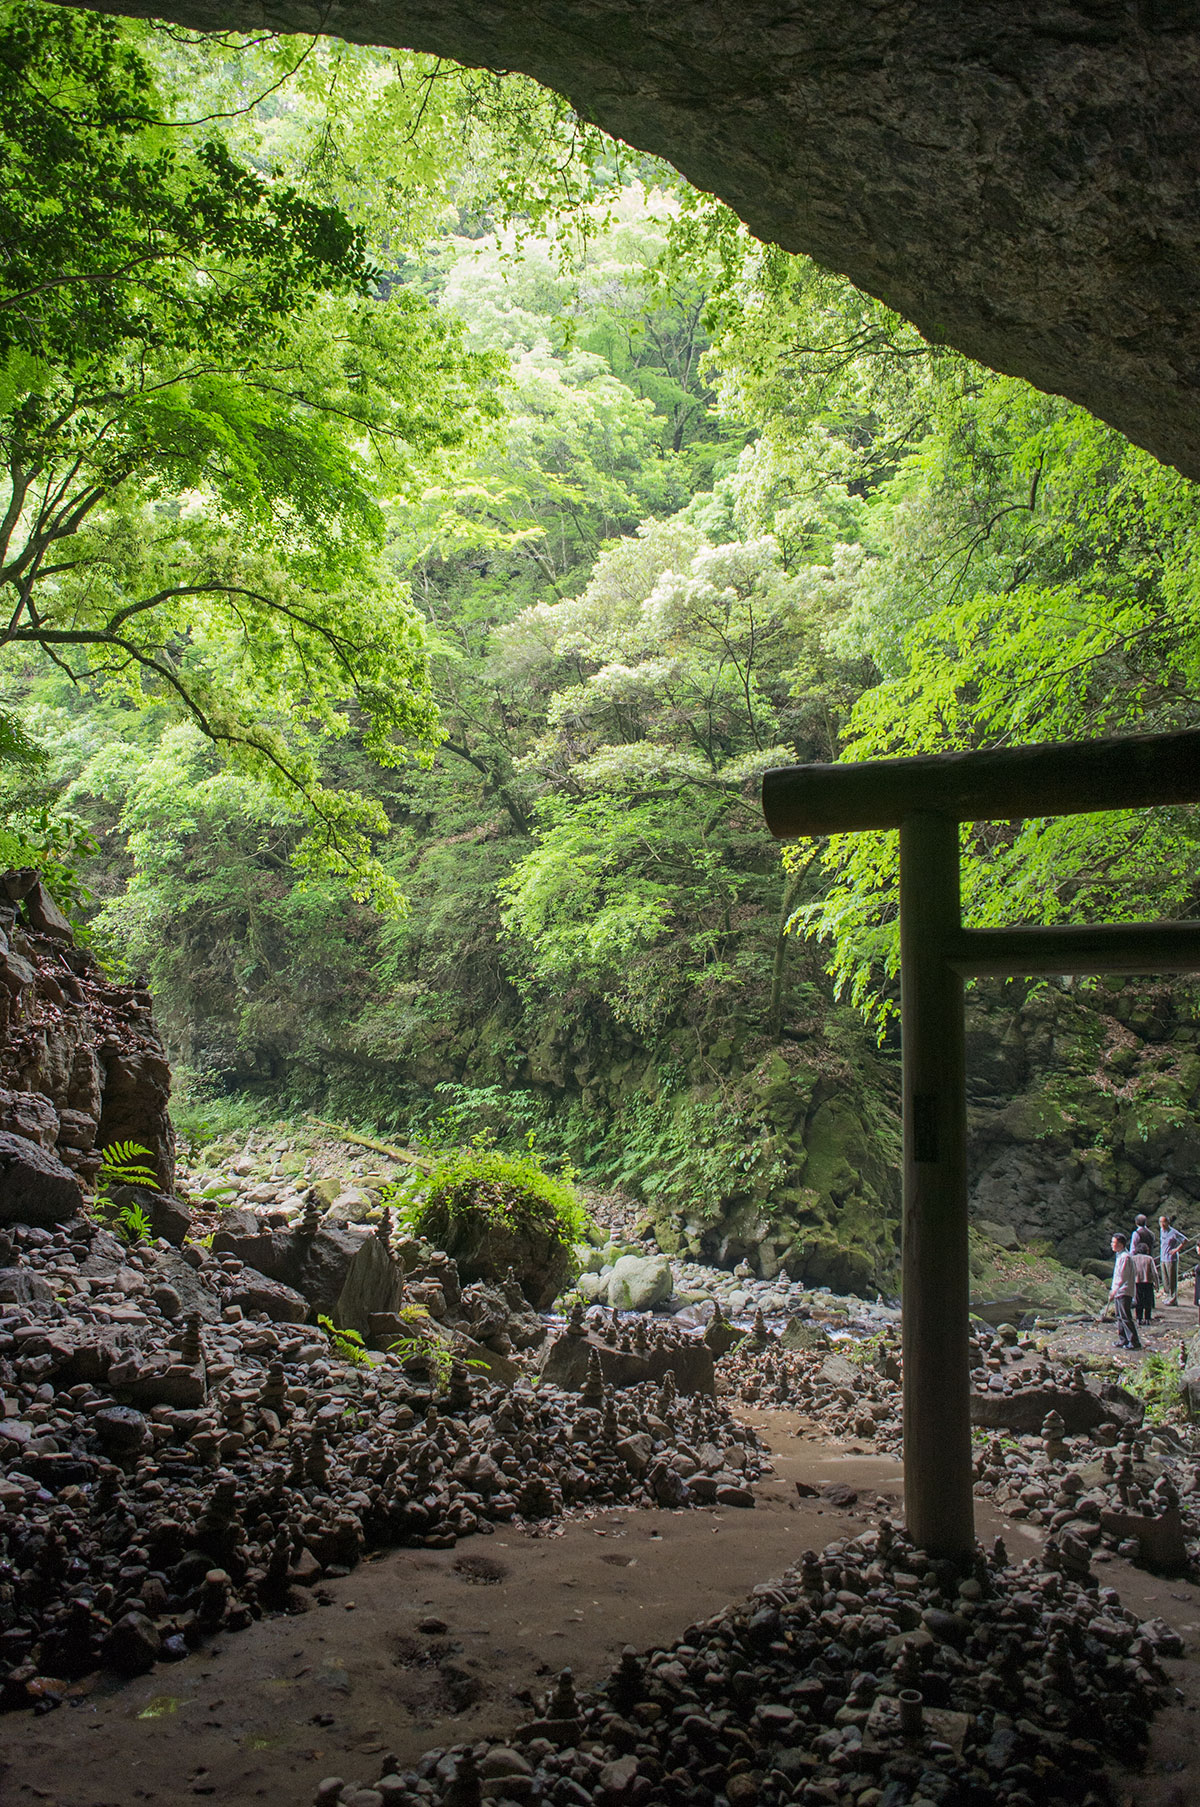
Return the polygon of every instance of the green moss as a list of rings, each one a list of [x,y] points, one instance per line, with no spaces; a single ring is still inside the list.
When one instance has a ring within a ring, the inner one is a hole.
[[[437,1241],[449,1223],[467,1218],[482,1219],[515,1233],[553,1233],[570,1246],[586,1240],[591,1224],[574,1186],[567,1180],[547,1173],[535,1155],[513,1156],[491,1147],[458,1150],[437,1160],[422,1198],[411,1209],[411,1226],[415,1233]]]

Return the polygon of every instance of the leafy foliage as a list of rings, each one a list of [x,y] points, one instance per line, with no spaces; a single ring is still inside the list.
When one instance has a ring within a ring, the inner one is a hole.
[[[10,486],[6,663],[0,681],[0,831],[93,885],[97,946],[149,975],[172,1039],[198,1074],[194,1122],[311,1103],[457,1144],[479,1129],[555,1151],[687,1218],[710,1218],[733,1202],[810,1211],[805,1164],[828,1101],[852,1092],[874,1147],[886,1150],[887,1072],[831,1001],[838,986],[886,1038],[896,996],[895,842],[867,835],[791,849],[786,871],[762,830],[756,787],[765,766],[1191,725],[1197,692],[1196,489],[1075,409],[968,363],[810,262],[755,244],[727,210],[598,136],[530,83],[323,41],[219,39],[10,4],[0,44],[9,161],[24,185],[0,183],[0,220],[16,248],[0,411]],[[1196,811],[965,827],[963,888],[973,922],[1196,912]],[[543,1211],[545,1169],[504,1177],[487,1147],[445,1158],[447,1197],[478,1181],[486,1209]]]
[[[157,1171],[145,1163],[153,1160],[152,1151],[131,1140],[106,1145],[102,1151],[93,1206],[98,1214],[109,1218],[123,1238],[131,1244],[150,1239],[152,1223],[143,1206],[135,1200],[118,1206],[112,1197],[112,1186],[121,1185],[158,1189]]]
[[[320,1329],[324,1331],[338,1357],[357,1366],[370,1366],[370,1359],[364,1340],[360,1334],[352,1328],[337,1326],[328,1316],[318,1315],[317,1322]]]
[[[369,848],[388,823],[376,800],[322,783],[323,751],[352,732],[372,760],[396,765],[410,746],[424,758],[437,733],[418,623],[404,589],[381,560],[384,495],[399,493],[492,410],[489,360],[464,351],[453,325],[412,290],[378,296],[362,239],[342,213],[239,165],[217,138],[195,148],[172,144],[151,68],[116,23],[54,7],[17,3],[0,14],[0,74],[5,100],[0,131],[0,232],[9,251],[0,297],[0,459],[7,491],[0,521],[1,646],[39,649],[78,684],[186,715],[238,765],[298,804],[311,825],[292,855],[302,870],[336,872],[382,903],[395,898]]]

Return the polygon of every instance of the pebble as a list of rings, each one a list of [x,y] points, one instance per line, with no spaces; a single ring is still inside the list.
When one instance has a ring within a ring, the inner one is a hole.
[[[537,1523],[599,1506],[701,1505],[707,1481],[732,1504],[753,1505],[751,1483],[769,1467],[764,1449],[723,1401],[676,1394],[672,1376],[615,1390],[596,1374],[579,1394],[519,1377],[510,1385],[495,1385],[456,1361],[440,1372],[424,1357],[349,1363],[310,1328],[221,1305],[234,1263],[205,1257],[190,1273],[195,1307],[179,1322],[177,1285],[163,1282],[183,1264],[166,1246],[131,1249],[81,1218],[53,1232],[17,1225],[6,1237],[5,1261],[19,1273],[87,1278],[86,1303],[32,1295],[0,1309],[0,1706],[47,1709],[76,1681],[105,1663],[129,1674],[178,1657],[221,1630],[240,1630],[271,1611],[302,1612],[323,1601],[323,1580],[349,1573],[368,1549],[401,1545],[445,1548],[499,1524]],[[462,1288],[453,1261],[428,1250],[408,1278],[413,1292],[437,1291],[444,1322],[514,1346],[547,1326],[501,1286]],[[110,1294],[136,1305],[145,1329],[100,1315]]]

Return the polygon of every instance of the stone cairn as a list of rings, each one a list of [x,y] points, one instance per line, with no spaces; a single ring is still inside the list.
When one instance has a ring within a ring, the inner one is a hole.
[[[1104,1401],[1078,1366],[1054,1360],[1009,1325],[977,1333],[971,1344],[977,1416],[997,1427],[981,1444],[975,1460],[975,1493],[1009,1516],[1053,1531],[1077,1568],[1115,1553],[1166,1574],[1200,1568],[1200,1470],[1190,1458],[1187,1435],[1164,1424],[1147,1437],[1136,1434],[1142,1406],[1118,1388],[1116,1400]],[[812,1348],[795,1350],[778,1343],[756,1349],[751,1335],[717,1365],[719,1394],[762,1408],[781,1407],[810,1417],[823,1434],[857,1445],[898,1454],[901,1446],[901,1369],[898,1346],[888,1339],[860,1347],[853,1362],[818,1331]]]
[[[483,1799],[548,1802],[560,1807],[627,1801],[641,1807],[780,1807],[795,1801],[803,1807],[895,1807],[940,1802],[961,1807],[1110,1807],[1117,1800],[1104,1769],[1110,1759],[1127,1766],[1144,1750],[1150,1721],[1167,1694],[1160,1658],[1179,1654],[1178,1639],[1158,1622],[1140,1624],[1112,1592],[1075,1580],[1053,1561],[1012,1566],[1002,1545],[965,1567],[930,1560],[885,1522],[863,1536],[810,1552],[779,1580],[758,1586],[748,1600],[689,1629],[676,1646],[639,1653],[629,1647],[600,1687],[578,1695],[569,1671],[561,1673],[541,1715],[503,1742],[486,1740],[429,1752],[410,1770],[389,1759],[374,1785],[327,1777],[315,1790],[316,1807],[456,1807]]]
[[[266,1612],[303,1610],[320,1599],[323,1579],[347,1573],[368,1549],[399,1545],[443,1548],[494,1524],[541,1519],[597,1506],[694,1505],[730,1488],[734,1504],[753,1505],[750,1483],[767,1467],[763,1448],[723,1405],[702,1396],[681,1402],[648,1381],[615,1393],[592,1375],[583,1395],[487,1382],[457,1359],[423,1379],[387,1356],[368,1368],[343,1361],[310,1326],[225,1310],[220,1299],[230,1264],[202,1260],[192,1271],[204,1305],[176,1323],[160,1279],[169,1256],[151,1247],[132,1251],[82,1218],[53,1232],[22,1225],[8,1231],[8,1301],[0,1306],[0,1573],[10,1577],[0,1598],[0,1706],[54,1702],[77,1679],[106,1663],[128,1674],[183,1657],[212,1629],[240,1629]],[[428,1264],[442,1297],[459,1297],[453,1262]],[[86,1261],[91,1278],[73,1312],[56,1295],[75,1286]],[[495,1289],[467,1289],[481,1306],[512,1310]],[[95,1277],[106,1260],[115,1279],[109,1296]]]

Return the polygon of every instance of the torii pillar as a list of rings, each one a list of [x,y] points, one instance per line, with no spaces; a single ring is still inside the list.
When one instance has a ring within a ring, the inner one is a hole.
[[[967,930],[960,925],[958,824],[1200,802],[1200,731],[1171,734],[856,763],[775,768],[763,776],[763,808],[770,831],[780,839],[868,830],[900,830],[900,902],[904,1161],[902,1287],[904,1473],[907,1526],[915,1541],[934,1555],[963,1559],[974,1550],[969,1361],[969,1290],[963,982],[965,977],[1200,971],[1200,920],[1088,927]]]

